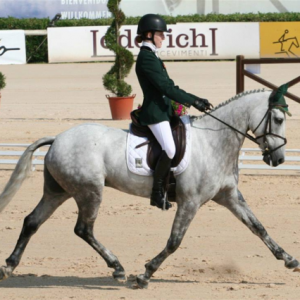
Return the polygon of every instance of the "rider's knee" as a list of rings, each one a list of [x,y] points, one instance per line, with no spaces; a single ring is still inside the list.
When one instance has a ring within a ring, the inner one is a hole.
[[[174,158],[176,151],[175,144],[173,145],[168,145],[165,150],[166,153],[169,158],[172,159]]]

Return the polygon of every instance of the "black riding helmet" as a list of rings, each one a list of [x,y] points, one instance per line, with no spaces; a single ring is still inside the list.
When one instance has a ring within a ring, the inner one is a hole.
[[[145,14],[140,20],[138,24],[137,34],[142,36],[144,40],[145,39],[151,40],[154,44],[155,46],[154,39],[154,33],[157,31],[163,32],[167,32],[167,26],[165,20],[159,16],[155,14]],[[145,34],[148,32],[152,32],[152,36],[151,38],[147,38]]]
[[[138,24],[137,35],[141,34],[145,32],[154,31],[158,31],[167,32],[167,26],[165,20],[163,19],[159,16],[155,14],[145,14],[140,20]]]

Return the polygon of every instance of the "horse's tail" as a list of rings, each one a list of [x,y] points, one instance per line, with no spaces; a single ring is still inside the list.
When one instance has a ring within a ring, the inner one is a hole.
[[[0,213],[7,206],[21,186],[24,181],[28,176],[31,170],[32,166],[32,157],[35,150],[45,145],[51,145],[54,141],[56,137],[45,137],[38,140],[29,146],[28,147],[20,158],[9,180],[0,196]]]

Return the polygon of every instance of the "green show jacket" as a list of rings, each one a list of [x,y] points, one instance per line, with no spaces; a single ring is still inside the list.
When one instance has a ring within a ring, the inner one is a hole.
[[[184,91],[174,84],[173,80],[170,79],[163,63],[150,48],[143,46],[137,58],[136,67],[136,72],[141,88],[143,92],[144,98],[139,118],[141,125],[149,125],[158,123],[164,121],[169,121],[173,113],[171,103],[171,99],[184,105],[190,107],[195,101],[197,97]]]

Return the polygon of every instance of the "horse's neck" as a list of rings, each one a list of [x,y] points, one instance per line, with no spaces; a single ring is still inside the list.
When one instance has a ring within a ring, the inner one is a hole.
[[[249,100],[247,101],[246,97],[242,97],[237,100],[228,100],[228,102],[225,102],[216,107],[213,111],[212,109],[211,114],[224,122],[234,127],[243,132],[247,131],[249,124],[249,112],[253,105]],[[219,128],[223,128],[225,125],[211,117],[206,115],[198,119],[199,124],[204,123],[217,129]]]
[[[259,105],[261,105],[256,94],[252,95],[246,95],[241,97],[237,97],[237,99],[232,99],[222,104],[212,111],[211,114],[241,132],[246,134],[249,128],[250,116],[254,109]],[[208,130],[205,133],[207,139],[218,139],[218,147],[222,149],[223,148],[228,148],[229,143],[232,147],[231,150],[237,153],[240,149],[244,141],[245,137],[210,116],[206,115],[196,121],[194,127],[205,128]]]
[[[248,126],[248,112],[249,114],[248,105],[249,107],[248,102],[244,101],[241,101],[242,99],[238,100],[229,102],[231,103],[225,104],[214,111],[212,111],[212,114],[221,120],[237,128],[241,131],[243,131],[247,130]],[[208,122],[212,123],[211,120]],[[220,125],[219,123],[217,126]]]

